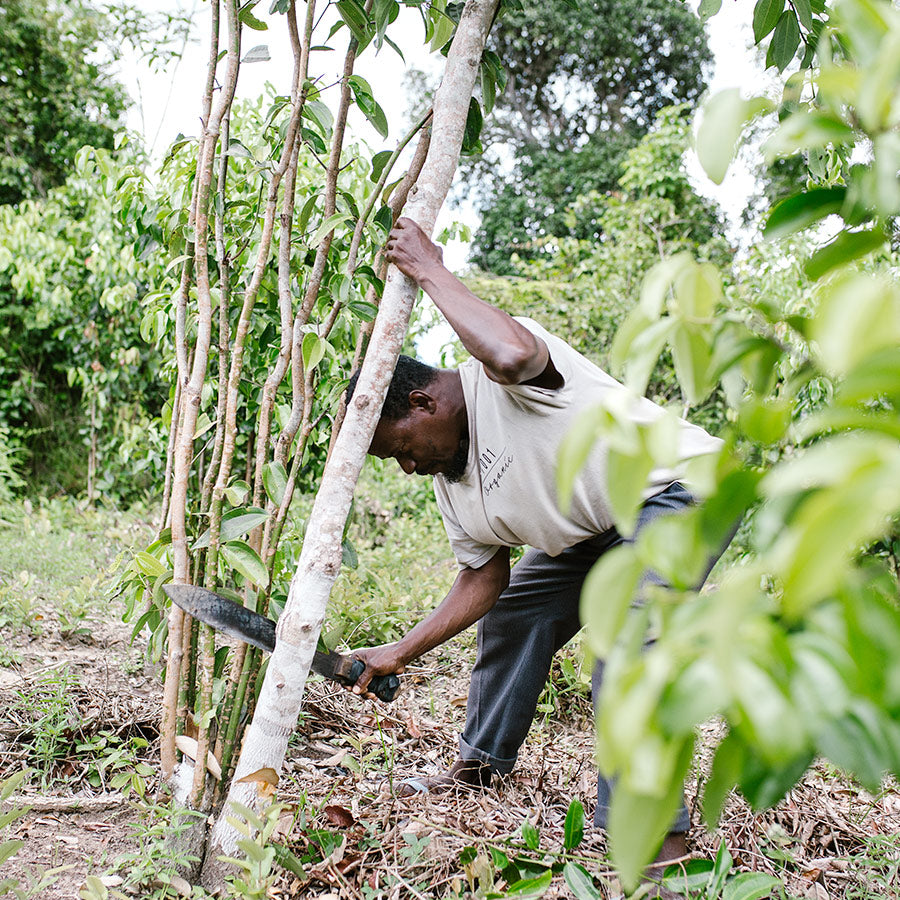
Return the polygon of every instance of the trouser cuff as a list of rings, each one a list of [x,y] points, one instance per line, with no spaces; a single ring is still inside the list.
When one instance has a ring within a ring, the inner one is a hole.
[[[508,774],[514,767],[517,757],[513,757],[509,759],[504,759],[495,757],[486,752],[467,743],[464,738],[460,734],[459,743],[459,757],[464,760],[479,761],[490,767],[492,774],[503,775]]]

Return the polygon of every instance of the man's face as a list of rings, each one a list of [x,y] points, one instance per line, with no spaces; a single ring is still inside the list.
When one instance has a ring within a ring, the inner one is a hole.
[[[404,419],[393,421],[382,419],[377,427],[368,453],[384,459],[393,457],[407,474],[431,475],[442,474],[451,482],[459,481],[465,473],[468,456],[468,439],[451,423],[434,413],[424,409],[413,408]]]

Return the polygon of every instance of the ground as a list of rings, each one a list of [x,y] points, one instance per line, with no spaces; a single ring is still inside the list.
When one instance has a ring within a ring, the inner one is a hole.
[[[62,501],[13,506],[0,515],[0,782],[29,766],[30,774],[4,805],[4,811],[30,806],[30,811],[0,831],[0,840],[24,840],[21,850],[3,864],[0,878],[19,878],[23,895],[55,900],[111,896],[174,897],[177,890],[153,884],[173,856],[164,838],[173,825],[153,799],[157,788],[159,665],[146,657],[146,640],[131,641],[132,625],[122,622],[122,601],[110,595],[109,571],[119,554],[148,542],[153,513],[91,512]],[[428,657],[406,677],[402,695],[390,706],[358,699],[320,680],[312,682],[278,790],[275,837],[293,856],[285,865],[303,863],[303,877],[281,870],[268,889],[268,897],[422,898],[506,896],[510,881],[537,876],[551,865],[579,864],[595,877],[596,897],[615,896],[619,887],[606,861],[604,837],[589,828],[594,793],[589,704],[577,666],[558,667],[516,771],[487,791],[396,799],[390,784],[409,775],[438,773],[452,761],[464,713],[467,670],[474,650],[468,637]],[[754,815],[738,797],[731,800],[717,832],[707,833],[696,810],[688,844],[693,855],[711,859],[723,841],[733,859],[733,871],[769,872],[783,879],[787,896],[818,900],[890,897],[900,892],[900,794],[892,783],[873,797],[824,764],[818,764],[775,810]],[[720,730],[711,722],[700,737],[695,777],[687,787],[692,800]],[[555,874],[544,897],[592,896]],[[575,799],[583,805],[587,825],[580,841]],[[40,872],[59,867],[52,882],[41,887]]]

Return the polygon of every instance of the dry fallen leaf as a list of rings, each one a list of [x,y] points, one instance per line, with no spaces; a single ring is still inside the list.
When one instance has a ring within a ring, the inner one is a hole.
[[[238,783],[245,783],[256,784],[259,797],[264,800],[270,799],[275,796],[279,778],[278,774],[272,767],[263,767],[235,781]]]
[[[324,808],[324,812],[330,823],[340,828],[349,828],[355,824],[355,820],[350,811],[343,807],[338,805],[329,805]]]
[[[176,746],[180,752],[193,761],[196,761],[199,749],[197,740],[184,734],[176,736],[175,740]],[[207,753],[206,765],[208,770],[212,776],[220,781],[222,776],[221,766],[218,760],[211,751]]]
[[[235,779],[237,783],[247,783],[262,782],[272,786],[277,787],[279,780],[279,775],[272,767],[263,767],[239,779]]]
[[[412,714],[410,714],[407,718],[405,723],[406,729],[410,736],[416,739],[421,739],[422,734]]]

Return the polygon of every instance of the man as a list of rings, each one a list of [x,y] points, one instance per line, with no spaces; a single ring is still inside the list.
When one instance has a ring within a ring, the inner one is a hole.
[[[383,458],[394,457],[407,474],[432,475],[439,509],[460,568],[454,584],[441,604],[396,643],[355,652],[367,665],[354,690],[363,693],[374,674],[402,673],[405,665],[478,621],[478,649],[467,701],[467,718],[457,761],[445,775],[408,780],[401,788],[409,792],[438,790],[457,784],[487,786],[492,775],[510,772],[531,723],[554,653],[579,631],[579,593],[588,570],[605,551],[623,542],[613,525],[607,497],[604,447],[597,446],[577,479],[569,512],[558,510],[555,471],[558,445],[582,410],[595,406],[608,394],[626,389],[536,322],[515,319],[479,299],[443,266],[441,252],[410,219],[400,219],[387,241],[388,258],[430,295],[473,358],[456,370],[433,369],[401,356],[368,452]],[[683,509],[693,501],[673,469],[652,472],[637,530],[659,515]],[[718,450],[720,442],[695,426],[680,421],[678,455],[682,461]],[[684,806],[660,852],[659,861],[684,855],[689,818]],[[605,827],[612,785],[600,776],[594,825]],[[634,399],[630,413],[637,422],[648,423],[664,413],[648,400]],[[530,547],[510,572],[510,546]],[[603,671],[598,663],[593,684],[595,699]]]

